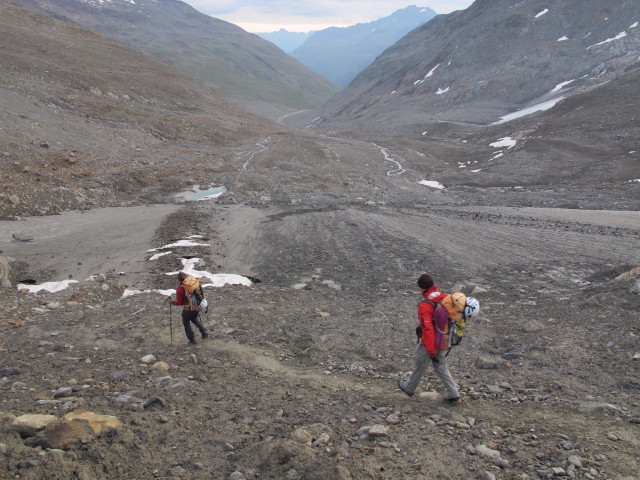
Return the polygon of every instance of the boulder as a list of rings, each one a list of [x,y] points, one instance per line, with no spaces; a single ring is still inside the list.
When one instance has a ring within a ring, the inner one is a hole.
[[[102,415],[87,411],[77,411],[68,414],[58,421],[48,426],[44,432],[40,440],[40,444],[46,448],[59,449],[66,450],[78,447],[89,442],[104,432],[120,428],[123,424],[114,416]]]
[[[16,432],[30,436],[34,435],[38,432],[43,430],[58,419],[55,415],[41,414],[26,414],[15,418],[11,424],[12,429]]]

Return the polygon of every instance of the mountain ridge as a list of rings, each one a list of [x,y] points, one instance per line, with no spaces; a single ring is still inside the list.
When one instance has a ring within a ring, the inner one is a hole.
[[[139,0],[132,2],[125,0],[112,0],[108,2],[89,2],[82,0],[16,0],[16,3],[60,19],[71,21],[174,64],[203,81],[219,89],[222,93],[256,112],[275,118],[285,113],[319,105],[337,92],[339,88],[290,57],[269,42],[234,25],[201,13],[185,3],[177,0]]]
[[[376,57],[411,30],[429,21],[437,15],[435,11],[427,7],[419,7],[412,5],[401,9],[397,10],[390,15],[370,22],[357,24],[347,27],[332,27],[314,32],[306,39],[304,43],[290,53],[291,56],[321,75],[335,83],[344,86],[348,85],[358,73],[372,62]]]
[[[356,77],[348,87],[327,102],[320,111],[325,117],[348,121],[381,118],[391,121],[387,113],[402,110],[407,118],[487,123],[498,120],[501,116],[540,100],[563,82],[573,81],[566,90],[585,88],[620,76],[626,67],[637,62],[640,45],[640,28],[630,28],[640,15],[640,7],[633,1],[617,1],[604,5],[596,0],[590,0],[576,13],[575,2],[558,2],[532,1],[526,2],[478,0],[466,10],[439,16],[405,36]],[[626,36],[606,42],[624,31],[628,32]],[[588,80],[598,76],[597,82]]]

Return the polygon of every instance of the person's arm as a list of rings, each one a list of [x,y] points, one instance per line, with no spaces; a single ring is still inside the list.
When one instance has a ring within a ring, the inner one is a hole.
[[[437,354],[435,346],[435,334],[433,326],[432,317],[435,308],[430,304],[426,302],[424,302],[419,305],[418,314],[420,324],[422,328],[422,336],[421,341],[430,356],[433,356]]]
[[[176,288],[176,297],[175,301],[171,302],[172,305],[178,306],[182,306],[184,302],[184,288],[180,286]]]

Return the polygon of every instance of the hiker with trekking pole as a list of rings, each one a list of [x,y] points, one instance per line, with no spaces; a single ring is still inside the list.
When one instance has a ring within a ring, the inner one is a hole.
[[[171,305],[183,307],[182,314],[182,319],[185,332],[190,344],[196,344],[195,336],[191,324],[193,323],[198,329],[201,335],[202,339],[206,339],[209,335],[200,318],[200,314],[206,312],[207,308],[207,301],[204,297],[204,292],[199,282],[195,277],[188,275],[184,272],[179,272],[178,277],[178,285],[176,288],[176,297],[174,301],[170,302],[170,323],[171,343],[173,340],[173,332],[171,318]]]
[[[418,326],[416,330],[418,341],[415,353],[415,367],[408,381],[398,380],[397,385],[407,396],[413,396],[428,366],[432,364],[437,375],[446,387],[445,401],[456,402],[461,398],[457,386],[450,373],[447,364],[447,356],[451,347],[459,344],[462,339],[465,321],[476,317],[479,312],[479,304],[477,300],[460,292],[449,295],[440,292],[431,275],[425,273],[418,278],[418,286],[421,292],[422,299],[418,308]]]

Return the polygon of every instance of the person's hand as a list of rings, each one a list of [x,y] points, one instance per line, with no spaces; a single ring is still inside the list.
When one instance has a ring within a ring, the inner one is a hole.
[[[436,363],[440,363],[440,361],[438,357],[436,356],[438,355],[431,355],[430,358],[432,362],[438,364]]]
[[[165,303],[171,303],[172,299],[172,297],[173,296],[169,295],[166,300]]]
[[[420,338],[422,337],[422,328],[421,326],[417,326],[415,330],[416,334],[417,337]]]

